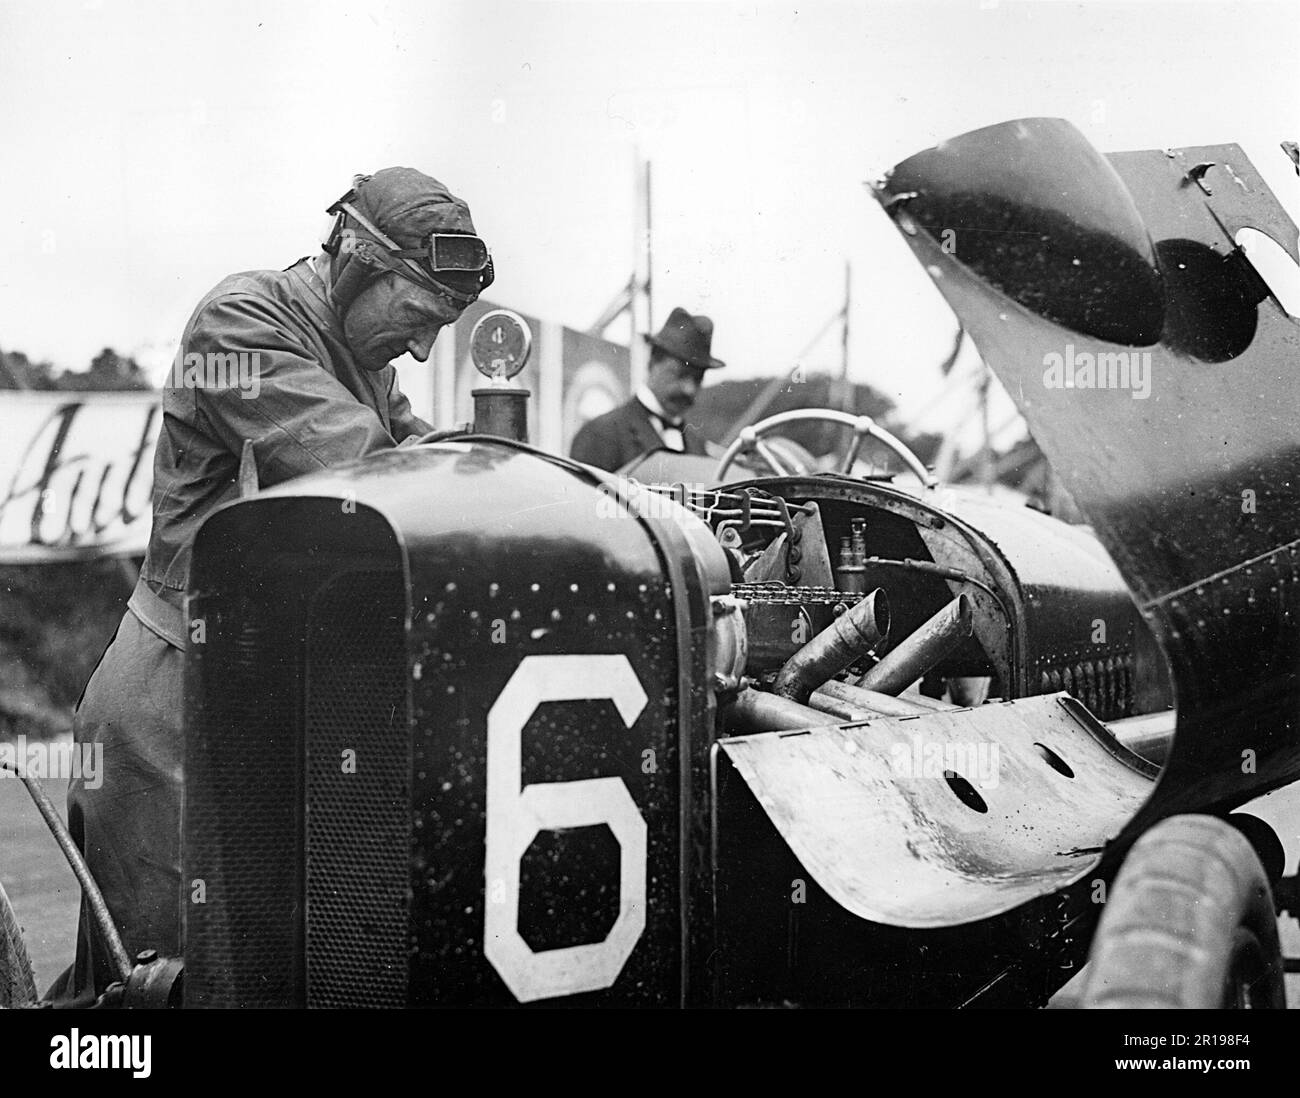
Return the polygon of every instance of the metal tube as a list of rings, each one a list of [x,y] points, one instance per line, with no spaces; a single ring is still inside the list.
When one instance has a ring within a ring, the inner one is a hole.
[[[835,725],[841,722],[835,717],[788,699],[751,688],[741,692],[725,712],[729,730],[742,733],[790,730]]]
[[[834,714],[845,720],[860,719],[876,715],[893,716],[909,716],[943,710],[951,710],[958,707],[930,699],[901,698],[855,686],[832,678],[813,693],[808,704],[825,712]]]
[[[905,691],[897,695],[897,700],[904,701],[927,711],[948,711],[967,707],[926,696],[916,691]],[[864,689],[859,686],[854,689]],[[890,695],[880,695],[885,698]]]
[[[851,721],[868,720],[885,714],[865,709],[830,695],[819,689],[813,693],[808,703],[810,707],[834,717],[840,721]]]
[[[962,593],[906,638],[854,685],[896,696],[925,674],[973,633],[973,618],[969,598]]]
[[[474,405],[474,433],[493,435],[526,443],[528,439],[527,420],[527,403],[530,391],[503,385],[472,390]]]
[[[37,779],[26,774],[22,769],[0,762],[0,767],[11,771],[21,778],[79,882],[95,923],[108,950],[119,980],[125,982],[132,971],[133,966],[102,895],[81,853],[77,848],[65,824]]]
[[[779,696],[805,704],[815,689],[876,646],[888,635],[890,615],[888,601],[883,589],[878,588],[853,605],[790,657],[779,672],[771,690]]]
[[[1158,765],[1163,765],[1174,737],[1177,718],[1177,710],[1166,710],[1105,722],[1106,727],[1124,747]]]

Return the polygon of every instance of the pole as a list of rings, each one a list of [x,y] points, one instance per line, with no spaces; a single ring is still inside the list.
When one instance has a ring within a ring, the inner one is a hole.
[[[851,263],[846,259],[845,266],[844,298],[842,319],[841,364],[841,410],[848,412],[852,410],[850,383],[848,379],[850,328],[851,284]]]
[[[631,293],[628,303],[631,335],[630,342],[631,381],[634,389],[644,382],[648,366],[648,349],[642,337],[651,333],[652,314],[650,290],[651,276],[650,165],[636,150],[634,164],[634,243],[632,261]]]
[[[812,350],[840,319],[839,314],[832,314],[795,358],[794,364],[783,373],[773,377],[768,384],[734,422],[721,443],[725,447],[734,442],[744,427],[756,421],[786,385],[795,371],[802,368],[804,356]]]
[[[845,412],[849,412],[853,403],[848,378],[848,358],[850,331],[851,267],[847,258],[844,267],[844,296],[838,318],[841,331],[841,359],[838,378],[834,378],[829,382],[828,404]],[[827,424],[822,426],[821,435],[823,447],[831,447],[836,433],[833,425]]]
[[[646,333],[653,331],[653,235],[652,210],[652,166],[650,161],[646,160],[644,166],[645,239],[644,237],[645,265],[644,287],[646,307]]]

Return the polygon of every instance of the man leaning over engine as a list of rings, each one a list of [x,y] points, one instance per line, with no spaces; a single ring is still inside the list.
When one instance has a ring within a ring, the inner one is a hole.
[[[156,450],[151,540],[138,583],[115,635],[83,691],[73,722],[76,741],[103,744],[103,782],[96,790],[74,779],[68,797],[69,825],[102,891],[130,956],[147,947],[169,956],[180,952],[183,653],[188,639],[183,609],[193,538],[206,515],[238,495],[246,443],[261,488],[417,439],[433,428],[413,414],[389,362],[407,352],[425,362],[441,328],[453,323],[494,277],[490,257],[472,222],[468,205],[435,179],[409,168],[396,167],[356,178],[353,189],[329,209],[337,217],[324,253],[280,271],[252,271],[229,276],[204,297],[186,325],[176,367],[164,390],[162,427]],[[76,960],[51,991],[62,1003],[87,1004],[115,978],[83,897]]]

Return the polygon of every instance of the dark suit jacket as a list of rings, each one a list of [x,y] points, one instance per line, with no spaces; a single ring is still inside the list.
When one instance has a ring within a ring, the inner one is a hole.
[[[648,410],[635,397],[619,407],[586,423],[573,440],[570,456],[577,461],[611,471],[617,471],[635,458],[649,451],[664,448],[664,443],[657,431]],[[693,427],[686,425],[682,430],[686,454],[706,455],[705,441]]]

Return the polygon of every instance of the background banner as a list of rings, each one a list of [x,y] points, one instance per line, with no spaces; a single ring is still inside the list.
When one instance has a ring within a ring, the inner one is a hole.
[[[143,555],[148,542],[154,447],[161,422],[160,392],[7,392],[0,397],[0,545],[0,563],[32,563],[73,560],[102,555]]]

